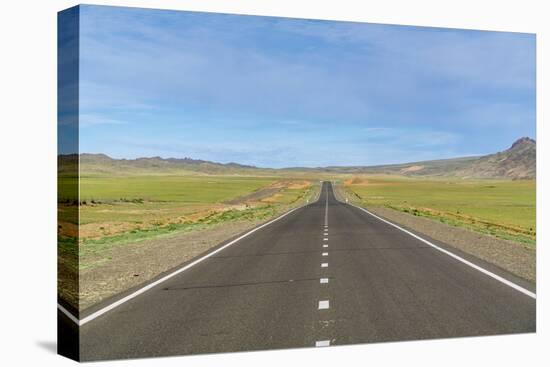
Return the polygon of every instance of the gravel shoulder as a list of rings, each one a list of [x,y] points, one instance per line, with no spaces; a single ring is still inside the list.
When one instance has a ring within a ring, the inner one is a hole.
[[[536,248],[525,245],[500,239],[468,230],[463,228],[454,227],[426,218],[419,217],[384,207],[368,207],[370,211],[388,220],[409,228],[451,246],[510,272],[519,277],[536,284]]]
[[[176,267],[206,252],[220,243],[239,234],[257,226],[266,220],[249,220],[215,224],[205,229],[189,232],[176,234],[172,236],[146,240],[112,248],[108,254],[110,259],[90,269],[80,270],[80,307],[81,312],[91,306],[119,293],[148,281],[160,274]]]

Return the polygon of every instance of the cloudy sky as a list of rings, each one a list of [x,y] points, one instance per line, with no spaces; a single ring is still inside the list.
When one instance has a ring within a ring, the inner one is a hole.
[[[490,153],[505,149],[521,136],[535,137],[535,35],[526,34],[278,18],[92,6],[82,6],[80,16],[80,152],[104,153],[117,158],[133,158],[146,156],[187,157],[223,162],[235,162],[266,167],[386,164]]]

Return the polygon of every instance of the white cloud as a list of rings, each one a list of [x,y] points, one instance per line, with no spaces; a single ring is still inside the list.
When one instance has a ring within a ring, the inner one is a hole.
[[[89,127],[99,125],[117,125],[126,124],[127,122],[95,114],[79,114],[79,123],[81,127]]]

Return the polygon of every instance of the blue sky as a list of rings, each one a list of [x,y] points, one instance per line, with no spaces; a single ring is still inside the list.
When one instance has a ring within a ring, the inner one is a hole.
[[[269,167],[385,164],[490,153],[505,149],[521,136],[535,137],[535,35],[527,34],[371,24],[92,6],[81,6],[80,26],[80,152],[104,153],[117,158],[133,158],[146,156],[185,157]]]

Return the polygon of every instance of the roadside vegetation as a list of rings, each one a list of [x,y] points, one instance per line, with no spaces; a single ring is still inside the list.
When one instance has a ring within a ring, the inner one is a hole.
[[[342,182],[345,196],[351,201],[367,207],[385,207],[418,216],[430,218],[453,226],[462,227],[500,238],[529,245],[535,247],[536,229],[536,188],[534,180],[474,180],[431,178],[413,178],[385,175],[373,175],[371,176],[355,176]]]
[[[80,181],[80,200],[68,197],[60,198],[59,214],[60,222],[59,231],[61,248],[66,243],[71,244],[77,236],[79,240],[81,268],[89,265],[83,261],[89,253],[96,253],[110,247],[158,237],[167,236],[177,233],[200,230],[216,224],[232,221],[249,221],[266,220],[291,207],[305,203],[314,194],[316,186],[310,181],[299,179],[283,179],[276,177],[251,177],[199,175],[195,176],[172,176],[82,177]],[[74,219],[74,207],[80,204],[80,225],[78,229]],[[74,180],[61,178],[59,185],[74,185]],[[59,190],[63,192],[74,192],[71,190]]]

